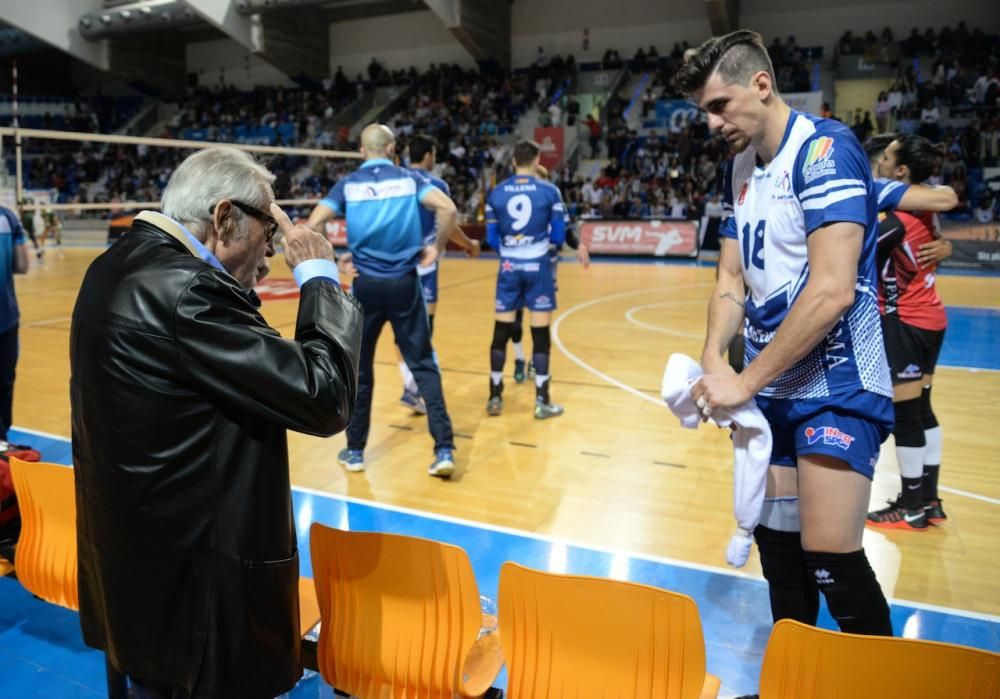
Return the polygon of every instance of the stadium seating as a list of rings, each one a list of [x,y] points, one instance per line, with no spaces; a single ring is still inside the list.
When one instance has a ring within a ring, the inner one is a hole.
[[[720,679],[706,673],[705,645],[697,606],[691,597],[642,584],[600,578],[542,572],[508,562],[501,569],[499,598],[500,635],[508,671],[508,698],[527,699],[544,696],[548,699],[600,699],[606,697],[629,697],[635,699],[710,699],[716,697],[720,687]]]
[[[1000,654],[967,647],[929,641],[857,635],[828,631],[785,619],[774,625],[764,656],[760,686],[760,699],[840,699],[846,697],[875,697],[885,699],[996,699],[1000,696]]]
[[[488,692],[503,663],[497,632],[479,635],[484,622],[476,581],[466,552],[458,547],[418,538],[391,534],[344,531],[313,523],[310,534],[313,572],[322,620],[319,644],[319,665],[323,678],[338,690],[362,697],[404,696],[408,699],[451,699],[455,696],[478,697]]]

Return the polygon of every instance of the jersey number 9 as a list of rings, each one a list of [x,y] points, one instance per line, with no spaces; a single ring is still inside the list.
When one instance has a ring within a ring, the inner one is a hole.
[[[509,217],[513,219],[512,228],[515,231],[521,231],[528,223],[532,214],[532,202],[529,196],[522,193],[511,198],[507,203],[506,210]]]

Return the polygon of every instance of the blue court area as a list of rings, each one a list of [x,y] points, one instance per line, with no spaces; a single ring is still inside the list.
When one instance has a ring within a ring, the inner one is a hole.
[[[509,560],[539,569],[631,580],[689,594],[697,602],[703,622],[709,671],[723,679],[721,698],[756,691],[761,658],[771,627],[767,589],[763,580],[742,576],[729,571],[590,547],[336,496],[298,490],[293,493],[303,575],[312,576],[308,536],[312,521],[344,529],[408,534],[456,544],[469,553],[481,593],[496,600],[500,566]],[[34,599],[15,580],[0,577],[0,674],[5,697],[54,697],[99,696],[104,694],[104,656],[84,646],[76,613]],[[957,643],[1000,652],[1000,618],[897,602],[892,605],[893,625],[898,635]],[[69,441],[14,431],[11,440],[29,442],[41,451],[46,460],[67,464],[72,462]],[[333,697],[332,692],[317,675],[303,680],[290,697]],[[819,623],[826,628],[836,628],[824,609]],[[497,686],[506,684],[502,673]]]
[[[948,326],[938,364],[949,366],[1000,370],[1000,309],[988,308],[949,306],[947,310]]]

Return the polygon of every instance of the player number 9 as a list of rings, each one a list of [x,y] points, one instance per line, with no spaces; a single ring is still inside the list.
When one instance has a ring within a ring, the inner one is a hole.
[[[520,194],[511,198],[507,204],[507,213],[513,220],[512,230],[519,231],[527,225],[532,215],[532,203],[530,197],[524,194]]]

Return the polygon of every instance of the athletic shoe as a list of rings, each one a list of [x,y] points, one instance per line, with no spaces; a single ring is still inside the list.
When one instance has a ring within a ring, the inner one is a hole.
[[[935,499],[924,504],[924,511],[930,524],[937,525],[943,524],[948,518],[942,507],[942,501],[939,499]]]
[[[426,414],[427,410],[425,402],[422,396],[418,393],[404,389],[404,391],[399,401],[401,405],[411,408],[415,413]]]
[[[524,382],[526,377],[525,370],[525,361],[520,359],[515,359],[514,366],[514,373],[513,375],[515,382],[519,384]]]
[[[449,478],[455,470],[455,467],[452,449],[442,448],[435,451],[435,460],[430,466],[428,470],[429,475],[445,479]]]
[[[365,470],[365,464],[362,450],[345,448],[338,453],[338,461],[348,472],[361,472]]]
[[[498,416],[502,413],[503,407],[503,400],[501,396],[494,396],[489,399],[487,406],[487,413],[491,416]]]
[[[911,531],[926,531],[928,527],[928,518],[922,506],[916,509],[907,509],[902,507],[900,497],[893,501],[887,501],[889,506],[880,510],[868,513],[866,523],[871,526],[879,528],[896,529]]]
[[[527,374],[529,378],[534,378],[536,374],[535,368],[533,362],[529,361],[527,365]]]
[[[539,420],[554,417],[558,417],[564,413],[564,408],[561,406],[556,404],[544,402],[541,400],[536,400],[534,411],[534,417]]]

